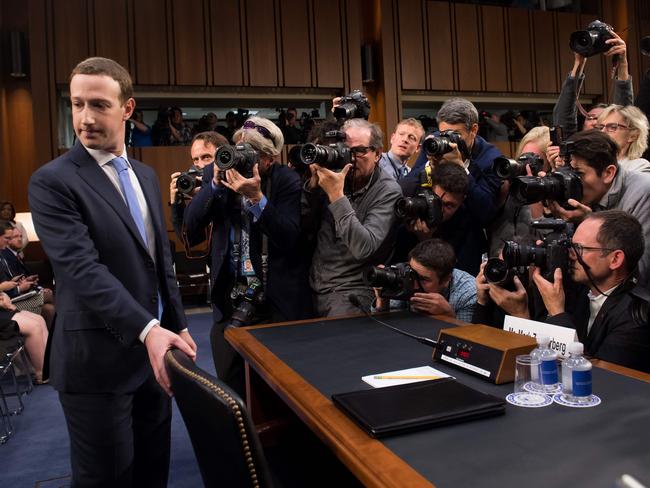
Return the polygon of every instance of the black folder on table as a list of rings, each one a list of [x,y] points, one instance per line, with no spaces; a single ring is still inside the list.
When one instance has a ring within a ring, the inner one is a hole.
[[[336,394],[332,395],[332,401],[373,437],[382,437],[454,423],[462,422],[501,414],[505,412],[505,402],[501,399],[481,392],[459,383],[454,378],[444,378],[436,380]]]

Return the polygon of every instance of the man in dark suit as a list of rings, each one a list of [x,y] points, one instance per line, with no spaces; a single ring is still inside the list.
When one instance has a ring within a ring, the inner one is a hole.
[[[283,135],[279,128],[268,119],[251,116],[233,136],[237,144],[248,144],[250,163],[239,163],[223,172],[215,165],[205,166],[202,188],[192,199],[185,212],[185,224],[189,242],[193,245],[205,240],[205,230],[211,224],[211,256],[212,296],[214,324],[211,334],[213,356],[217,375],[240,393],[244,393],[243,362],[222,335],[229,324],[238,325],[263,322],[304,319],[311,316],[311,299],[307,273],[307,264],[299,246],[301,182],[298,175],[288,167],[275,162],[283,147]],[[266,300],[251,307],[256,301],[247,300],[260,294],[254,290],[262,290]],[[242,151],[235,151],[235,145],[219,149],[243,155]]]
[[[169,396],[171,392],[164,364],[164,353],[174,346],[195,358],[196,347],[188,332],[172,267],[157,178],[152,169],[128,157],[124,143],[125,125],[135,107],[130,76],[118,63],[104,58],[89,58],[76,66],[71,75],[70,88],[73,124],[78,140],[71,150],[36,171],[29,183],[29,200],[36,230],[53,267],[57,282],[57,314],[49,348],[51,384],[58,390],[70,437],[73,486],[166,486],[168,474],[171,408]]]
[[[589,290],[578,297],[573,314],[565,312],[565,296],[561,269],[557,269],[552,283],[543,278],[538,267],[533,271],[533,279],[548,311],[548,323],[576,329],[580,341],[584,343],[586,353],[594,357],[650,373],[650,325],[648,321],[648,299],[650,295],[646,290],[637,285],[637,266],[644,252],[643,230],[638,220],[628,213],[618,210],[609,210],[591,214],[576,228],[570,254],[570,273],[575,282],[586,286]]]

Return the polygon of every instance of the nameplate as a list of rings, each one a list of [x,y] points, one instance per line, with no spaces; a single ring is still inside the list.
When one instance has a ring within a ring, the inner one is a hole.
[[[560,355],[564,357],[568,356],[568,345],[572,342],[578,342],[577,332],[573,329],[545,323],[506,315],[503,330],[534,337],[546,335],[551,338],[549,347]]]

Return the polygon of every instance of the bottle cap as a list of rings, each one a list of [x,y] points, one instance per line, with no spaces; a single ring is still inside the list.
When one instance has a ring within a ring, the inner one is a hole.
[[[584,347],[582,343],[578,342],[573,342],[569,344],[568,348],[568,352],[571,354],[583,354],[584,351]]]
[[[542,345],[546,346],[548,345],[550,341],[550,337],[545,335],[539,335],[536,337],[537,343],[538,345]]]

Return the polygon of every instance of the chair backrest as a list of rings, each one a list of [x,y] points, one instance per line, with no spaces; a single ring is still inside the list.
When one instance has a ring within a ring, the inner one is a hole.
[[[228,486],[265,488],[272,486],[268,466],[257,433],[243,402],[240,397],[223,382],[199,368],[185,354],[178,350],[170,350],[165,357],[167,369],[176,401],[188,431],[199,466],[205,487],[223,487]]]

